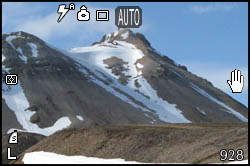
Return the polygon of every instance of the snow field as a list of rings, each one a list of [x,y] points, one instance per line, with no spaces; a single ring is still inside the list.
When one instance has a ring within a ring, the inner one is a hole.
[[[34,57],[37,57],[38,55],[37,45],[33,43],[27,43],[31,49],[32,53],[33,58]]]
[[[24,156],[22,162],[23,160],[24,164],[155,164],[153,163],[143,163],[132,161],[126,161],[123,159],[115,158],[117,159],[106,159],[93,157],[77,156],[67,156],[50,152],[38,151],[39,152],[34,152],[26,153]],[[248,160],[244,160],[242,161],[238,161],[226,163],[224,164],[248,164]],[[179,163],[160,163],[163,164],[181,164]]]
[[[51,135],[52,134],[57,131],[67,127],[71,124],[71,122],[68,117],[63,117],[59,119],[55,122],[53,126],[46,128],[41,128],[36,124],[31,123],[30,120],[31,116],[36,113],[28,110],[25,111],[25,109],[30,107],[29,103],[25,95],[21,86],[20,81],[17,85],[13,86],[10,87],[12,88],[8,91],[3,91],[2,94],[2,98],[4,98],[7,105],[15,114],[18,121],[20,123],[24,130],[28,132],[41,134],[47,136]]]
[[[119,41],[118,45],[114,46],[113,44],[106,42],[89,47],[72,48],[69,52],[65,54],[77,62],[88,68],[90,71],[94,73],[99,77],[105,80],[98,71],[100,71],[111,78],[113,82],[112,86],[108,86],[93,77],[92,76],[92,81],[96,83],[124,101],[136,107],[137,108],[141,108],[142,111],[148,112],[149,110],[140,106],[120,93],[116,91],[113,87],[120,89],[121,91],[125,93],[144,104],[147,107],[151,109],[156,111],[157,116],[163,121],[173,123],[189,123],[191,122],[182,115],[181,110],[177,109],[175,104],[170,104],[158,96],[157,93],[150,85],[141,75],[141,71],[136,68],[140,69],[144,67],[141,63],[136,63],[138,59],[141,59],[144,55],[141,50],[139,50],[133,45],[129,43],[123,41]],[[119,58],[128,63],[126,66],[129,70],[122,73],[126,75],[131,76],[128,80],[128,84],[125,86],[121,84],[117,81],[118,77],[111,72],[111,70],[106,68],[107,66],[102,61],[111,57],[115,57]],[[138,83],[142,86],[139,88],[137,88],[134,83],[135,79],[134,78],[138,79]],[[149,99],[146,97],[143,95],[149,96]],[[84,71],[83,73],[85,74],[88,72]],[[137,89],[139,93],[135,91]],[[64,53],[66,51],[61,51]]]
[[[78,115],[77,114],[76,118],[81,121],[85,120],[84,119],[82,116]]]

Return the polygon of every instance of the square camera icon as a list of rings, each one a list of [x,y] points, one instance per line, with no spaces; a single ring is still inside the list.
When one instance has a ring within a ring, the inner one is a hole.
[[[15,74],[7,74],[5,77],[5,83],[8,85],[17,85],[18,81],[18,76]]]

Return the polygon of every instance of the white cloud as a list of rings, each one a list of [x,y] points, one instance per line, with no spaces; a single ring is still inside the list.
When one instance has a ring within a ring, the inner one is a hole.
[[[44,16],[37,15],[37,16],[33,18],[23,22],[23,23],[16,26],[15,31],[19,31],[20,30],[25,31],[38,36],[45,40],[48,40],[53,37],[65,37],[70,35],[74,37],[76,33],[78,37],[80,37],[86,39],[90,35],[93,33],[99,33],[97,32],[107,33],[107,32],[115,30],[116,28],[113,21],[113,9],[109,9],[110,11],[110,19],[112,19],[108,22],[97,22],[95,19],[95,12],[96,8],[90,7],[88,7],[88,12],[89,10],[91,14],[90,17],[91,17],[90,21],[85,21],[81,22],[77,20],[77,10],[71,11],[69,11],[65,17],[64,17],[60,23],[56,22],[59,16],[60,15],[55,12],[51,14]],[[78,9],[78,7],[75,8]]]
[[[231,11],[239,6],[236,5],[238,4],[232,3],[226,3],[220,2],[222,3],[214,3],[203,5],[196,5],[190,6],[190,10],[194,12],[195,13],[201,14],[205,13],[218,12],[227,12]]]

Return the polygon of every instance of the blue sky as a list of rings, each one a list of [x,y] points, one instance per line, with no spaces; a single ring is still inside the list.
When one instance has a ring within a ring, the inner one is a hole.
[[[117,6],[141,6],[143,14],[142,17],[143,21],[142,26],[138,29],[133,29],[133,31],[143,33],[150,42],[153,47],[163,54],[169,57],[179,64],[183,64],[188,67],[188,70],[211,81],[214,85],[222,90],[248,107],[248,3],[240,2],[242,3],[214,3],[210,2],[204,3],[176,3],[162,2],[120,3],[122,2],[102,3],[98,2],[94,3],[75,3],[77,9],[69,12],[60,23],[57,23],[58,16],[57,11],[59,3],[39,3],[35,2],[15,3],[11,2],[9,3],[3,3],[2,24],[3,33],[8,33],[21,30],[34,34],[41,38],[53,46],[64,49],[81,46],[87,46],[96,41],[99,41],[104,34],[114,31],[117,29],[114,23],[114,11]],[[227,79],[230,79],[231,73],[233,69],[238,69],[242,71],[245,82],[243,92],[239,94],[233,94],[227,83]],[[77,13],[81,5],[85,5],[91,13],[91,20],[88,22],[77,22]],[[99,22],[95,21],[95,9],[106,9],[110,10],[110,22]]]

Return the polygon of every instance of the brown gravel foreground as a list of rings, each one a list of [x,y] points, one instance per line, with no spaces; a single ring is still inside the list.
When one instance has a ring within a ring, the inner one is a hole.
[[[170,124],[154,126],[156,125],[137,125],[115,126],[101,126],[78,129],[69,129],[60,131],[42,140],[27,150],[25,152],[40,151],[53,152],[70,156],[77,155],[82,155],[90,157],[95,157],[111,159],[112,158],[121,158],[127,161],[133,161],[151,163],[221,163],[219,153],[221,149],[242,149],[244,152],[244,160],[248,159],[248,124],[236,123],[238,124]],[[18,157],[20,159],[14,163],[21,163],[24,152]]]

